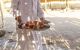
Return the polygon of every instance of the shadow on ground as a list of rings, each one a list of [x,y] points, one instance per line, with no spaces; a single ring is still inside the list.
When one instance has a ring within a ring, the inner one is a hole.
[[[47,30],[46,29],[44,33],[46,34],[44,35],[50,36],[48,35],[53,36],[53,38],[56,36],[60,36],[60,35],[65,39],[69,40],[69,43],[72,48],[74,48],[78,46],[80,46],[79,43],[80,45],[80,19],[75,18],[63,17],[54,17],[50,18],[47,18],[47,21],[48,19],[51,23],[50,22],[51,28]],[[78,48],[77,50],[79,50]]]

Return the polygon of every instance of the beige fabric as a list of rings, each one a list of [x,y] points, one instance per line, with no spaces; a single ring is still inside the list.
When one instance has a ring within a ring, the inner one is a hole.
[[[22,22],[25,23],[26,22],[28,17],[30,17],[31,21],[33,19],[34,20],[38,18],[39,16],[39,18],[44,16],[43,12],[41,8],[39,0],[12,0],[12,1],[13,14],[16,16],[17,15],[17,11],[15,10],[18,10],[19,14],[20,15],[21,15]]]

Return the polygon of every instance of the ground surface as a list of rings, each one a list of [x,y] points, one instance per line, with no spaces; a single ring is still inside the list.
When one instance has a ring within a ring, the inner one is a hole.
[[[15,48],[15,44],[17,44],[17,43],[16,41],[21,39],[21,36],[22,38],[24,40],[22,41],[18,41],[18,43],[20,43],[18,46],[19,46],[22,48],[27,48],[23,50],[28,50],[26,49],[31,50],[33,49],[33,46],[31,45],[33,45],[31,41],[33,41],[33,39],[39,42],[38,43],[38,44],[34,45],[36,46],[37,49],[37,45],[39,46],[40,44],[40,47],[44,47],[43,48],[43,50],[50,50],[48,49],[52,48],[52,50],[56,49],[57,50],[61,50],[59,49],[64,50],[71,50],[68,48],[72,48],[72,50],[80,50],[80,44],[79,46],[80,42],[80,18],[78,17],[79,18],[71,17],[63,17],[59,16],[61,17],[47,17],[46,19],[50,21],[51,22],[50,25],[51,27],[49,29],[42,31],[33,31],[27,30],[29,31],[25,30],[16,29],[16,26],[15,21],[13,17],[8,17],[3,19],[5,19],[4,23],[5,21],[4,28],[6,31],[6,35],[4,37],[0,38],[0,46],[1,48],[0,49],[3,50],[1,49],[6,47],[4,46],[7,46],[8,49],[5,50],[10,50],[11,49],[15,50],[16,46]],[[43,43],[39,43],[41,40],[40,36],[41,37],[44,36],[52,36],[54,38],[58,36],[61,36],[63,40],[64,39],[68,41],[66,42],[60,42],[59,44],[61,43],[62,44],[68,43],[67,44],[66,46],[68,47],[61,47],[63,46],[61,45],[57,45],[58,42],[56,42],[56,46],[52,45],[49,46],[49,48],[45,49],[46,48],[44,44],[43,46],[41,44]],[[6,41],[10,40],[8,39],[13,39],[14,41],[15,42],[11,42],[5,44]],[[36,37],[35,33],[40,33],[40,35],[37,35]],[[32,34],[28,37],[28,33]],[[18,50],[21,48],[18,47],[18,49]],[[22,36],[22,32],[23,34],[23,38]],[[34,32],[34,36],[33,34]],[[18,40],[17,38],[18,36]],[[9,45],[5,45],[7,44]],[[30,43],[30,47],[29,45]],[[37,39],[38,38],[40,39]],[[30,48],[32,49],[29,49]]]

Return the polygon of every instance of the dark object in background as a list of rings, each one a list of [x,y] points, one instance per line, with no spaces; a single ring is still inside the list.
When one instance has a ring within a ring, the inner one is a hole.
[[[5,35],[6,31],[4,30],[0,30],[0,37],[3,37]]]
[[[10,39],[8,39],[10,43],[11,42],[16,42],[16,40]]]

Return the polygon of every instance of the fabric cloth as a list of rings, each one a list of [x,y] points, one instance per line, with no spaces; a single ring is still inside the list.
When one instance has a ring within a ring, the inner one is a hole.
[[[20,15],[23,23],[27,23],[25,22],[28,20],[28,16],[31,20],[34,20],[38,18],[42,18],[44,15],[44,14],[41,8],[39,0],[12,0],[12,5],[13,11],[13,15],[16,16]]]

